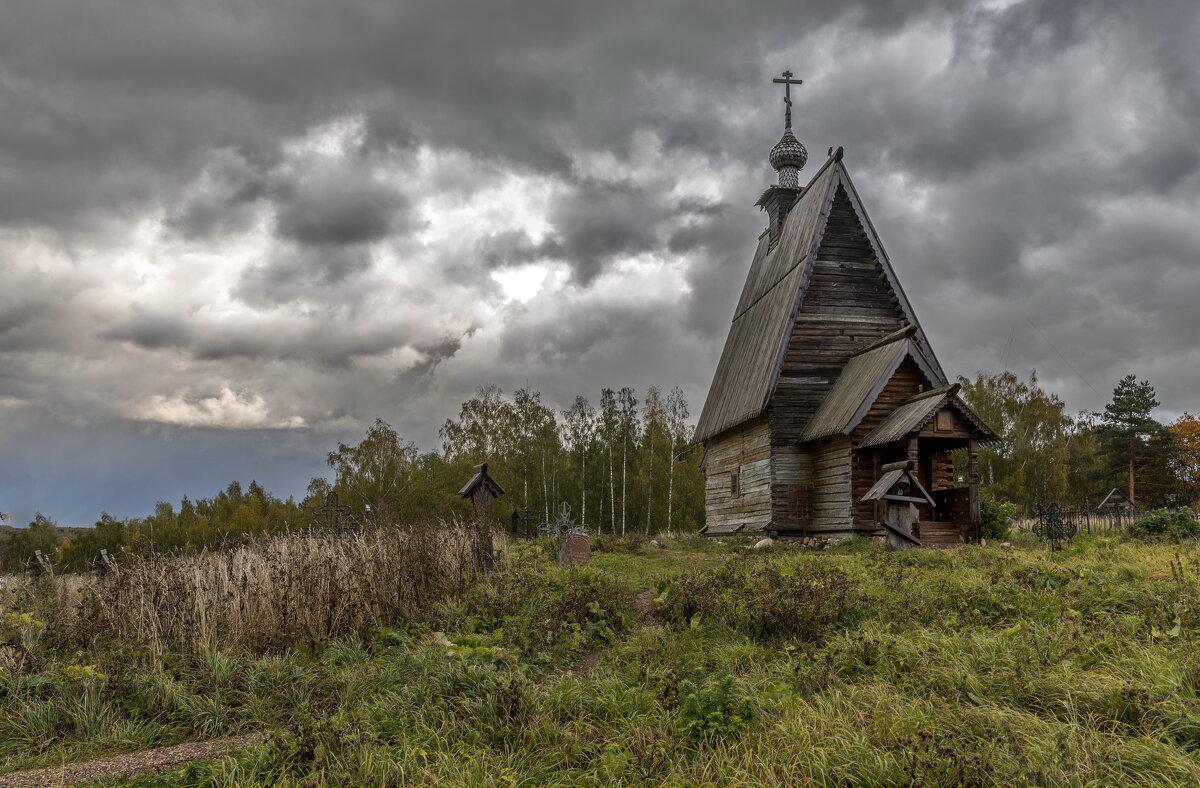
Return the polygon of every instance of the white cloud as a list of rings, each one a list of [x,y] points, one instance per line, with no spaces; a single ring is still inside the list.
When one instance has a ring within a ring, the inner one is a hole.
[[[237,429],[260,428],[301,428],[307,425],[302,417],[294,415],[281,419],[272,419],[266,400],[260,395],[242,391],[236,392],[226,386],[215,396],[192,396],[185,392],[169,396],[154,395],[132,410],[130,415],[136,419],[190,427],[216,427]]]

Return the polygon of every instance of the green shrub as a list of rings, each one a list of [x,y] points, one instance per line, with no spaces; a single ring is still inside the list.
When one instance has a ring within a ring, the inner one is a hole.
[[[785,637],[813,641],[832,625],[846,622],[857,609],[857,592],[851,579],[842,570],[808,563],[766,562],[756,556],[732,560],[717,568],[684,575],[666,586],[656,601],[656,611],[665,622],[678,627],[695,626],[701,623],[718,623],[755,638]]]
[[[1184,508],[1179,510],[1157,509],[1147,513],[1127,527],[1127,533],[1131,536],[1143,539],[1159,539],[1179,542],[1200,537],[1200,521],[1197,521],[1192,510]]]
[[[1012,525],[1018,515],[1018,508],[1016,504],[1006,501],[997,501],[988,496],[984,496],[980,501],[981,533],[984,538],[996,540],[1003,540],[1008,536]]]
[[[753,698],[747,695],[731,675],[727,675],[679,682],[679,716],[682,733],[697,739],[707,739],[737,735],[757,717],[757,708]]]
[[[643,552],[648,542],[640,535],[623,536],[605,535],[592,535],[590,544],[592,552],[620,553],[637,554]]]
[[[573,566],[557,567],[534,567],[527,564],[511,566],[485,578],[454,603],[442,607],[447,631],[458,629],[473,632],[501,631],[503,642],[535,660],[554,661],[610,644],[619,633],[626,631],[634,618],[631,592],[608,575],[596,569]]]

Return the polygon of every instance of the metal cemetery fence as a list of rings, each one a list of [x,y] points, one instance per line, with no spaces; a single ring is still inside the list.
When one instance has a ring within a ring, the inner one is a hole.
[[[1142,517],[1144,512],[1139,508],[1098,510],[1085,507],[1079,509],[1071,510],[1059,510],[1060,515],[1066,523],[1074,526],[1078,533],[1101,535],[1115,535],[1120,533],[1131,524]]]
[[[1136,507],[1128,507],[1099,509],[1086,506],[1079,509],[1067,510],[1061,509],[1055,504],[1037,505],[1038,518],[1033,525],[1032,529],[1041,539],[1052,542],[1052,546],[1058,541],[1064,540],[1068,541],[1076,534],[1088,534],[1106,536],[1118,535],[1131,525],[1145,516],[1148,512]]]
[[[323,503],[313,507],[305,507],[305,511],[313,521],[314,525],[299,532],[302,535],[311,537],[352,535],[361,532],[363,526],[353,515],[351,507],[340,503],[336,492],[331,491],[327,495]]]

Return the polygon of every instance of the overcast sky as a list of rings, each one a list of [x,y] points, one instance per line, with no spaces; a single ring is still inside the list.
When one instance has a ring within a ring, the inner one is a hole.
[[[556,406],[605,386],[681,385],[698,415],[763,219],[752,203],[773,178],[766,154],[781,133],[782,91],[769,80],[787,68],[806,82],[794,92],[796,133],[812,154],[806,177],[837,144],[947,374],[1031,369],[1074,410],[1102,408],[1118,378],[1132,371],[1157,386],[1164,419],[1200,407],[1200,319],[1200,9],[1195,2],[1113,2],[647,3],[148,0],[0,0],[0,508],[26,522],[37,509],[67,525],[148,513],[156,500],[210,495],[233,479],[258,480],[280,495],[300,493],[338,440],[356,440],[377,415],[428,450],[437,446],[437,428],[478,385],[535,386]]]

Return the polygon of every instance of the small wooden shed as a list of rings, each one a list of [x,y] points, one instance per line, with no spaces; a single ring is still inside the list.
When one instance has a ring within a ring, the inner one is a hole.
[[[780,174],[780,185],[770,187],[757,203],[768,215],[768,227],[761,233],[693,439],[704,444],[706,535],[763,532],[783,540],[814,536],[836,539],[857,535],[888,539],[883,498],[868,497],[892,462],[910,463],[912,478],[930,499],[915,529],[922,544],[956,544],[979,538],[978,446],[998,436],[959,396],[959,386],[950,382],[937,359],[845,167],[842,148],[832,153],[805,186],[789,186],[808,157],[788,126],[770,159]],[[952,470],[955,451],[968,454],[968,478],[961,485]]]

